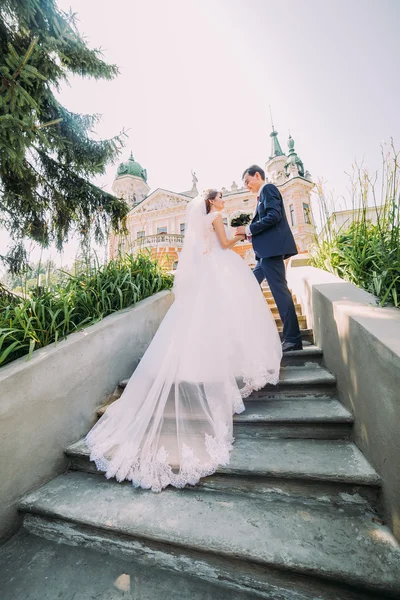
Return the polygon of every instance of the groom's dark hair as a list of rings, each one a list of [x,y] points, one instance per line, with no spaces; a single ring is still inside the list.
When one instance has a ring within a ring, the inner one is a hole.
[[[262,168],[257,165],[252,165],[246,169],[243,173],[242,178],[243,179],[245,178],[246,174],[248,174],[252,177],[258,172],[263,180],[265,181],[265,172]]]

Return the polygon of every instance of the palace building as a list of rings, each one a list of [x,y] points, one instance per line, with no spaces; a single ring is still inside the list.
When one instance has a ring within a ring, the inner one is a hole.
[[[115,195],[124,198],[131,208],[126,221],[127,234],[118,236],[110,235],[110,257],[115,258],[118,253],[134,253],[147,248],[161,263],[165,268],[172,270],[176,268],[183,243],[185,230],[185,215],[187,204],[198,194],[196,174],[192,172],[192,189],[182,192],[175,192],[161,188],[151,191],[147,182],[147,172],[134,158],[132,153],[128,160],[119,165],[116,178],[112,186]],[[278,133],[273,129],[271,135],[271,154],[265,165],[265,169],[267,181],[276,185],[282,194],[288,220],[300,253],[306,252],[315,237],[312,215],[310,194],[314,185],[309,172],[304,170],[303,163],[295,151],[293,138],[289,135],[288,144],[288,153],[284,154],[278,139]],[[231,216],[239,211],[253,214],[256,204],[256,197],[233,182],[230,189],[222,188],[225,207],[222,216],[225,223],[229,226]],[[255,261],[251,244],[245,242],[237,244],[235,249],[249,265],[254,265]]]

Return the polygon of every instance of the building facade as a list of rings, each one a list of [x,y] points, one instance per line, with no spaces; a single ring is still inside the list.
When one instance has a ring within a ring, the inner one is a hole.
[[[131,208],[126,221],[127,235],[110,236],[110,257],[114,258],[120,253],[135,253],[146,248],[167,269],[174,270],[177,266],[184,239],[186,206],[198,194],[196,174],[192,173],[192,188],[184,192],[175,192],[160,188],[151,191],[147,183],[147,173],[131,154],[130,158],[119,166],[112,188],[116,195],[125,199]],[[274,129],[271,134],[271,154],[265,165],[266,177],[267,181],[276,185],[282,195],[287,216],[300,254],[306,251],[315,238],[311,207],[311,191],[314,186],[310,175],[295,151],[293,138],[289,135],[287,156],[282,152],[277,133]],[[256,197],[247,190],[233,182],[229,189],[221,188],[226,207],[221,214],[229,228],[231,216],[240,211],[253,214],[256,204]],[[245,242],[237,244],[235,249],[249,265],[253,265],[255,261],[251,244]]]

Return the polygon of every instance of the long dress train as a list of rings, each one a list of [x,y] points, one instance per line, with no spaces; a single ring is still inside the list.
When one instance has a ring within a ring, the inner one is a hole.
[[[113,403],[88,434],[85,440],[98,469],[119,481],[130,480],[134,486],[159,491],[169,485],[181,488],[188,484],[195,485],[200,478],[215,472],[218,466],[229,462],[233,439],[233,414],[244,411],[243,397],[268,384],[277,384],[282,353],[280,340],[273,316],[251,271],[240,256],[232,250],[222,249],[212,224],[218,213],[200,215],[204,247],[194,265],[189,256],[189,245],[185,256],[190,268],[182,269],[182,277],[176,276],[175,300],[134,373],[120,399]]]

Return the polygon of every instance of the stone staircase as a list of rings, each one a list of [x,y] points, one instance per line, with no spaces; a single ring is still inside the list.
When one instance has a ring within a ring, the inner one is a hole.
[[[313,343],[313,331],[307,328],[307,323],[306,316],[302,312],[302,308],[295,295],[293,295],[293,298],[301,332],[302,336],[303,342],[309,343]],[[282,338],[283,325],[279,315],[278,309],[275,302],[271,292],[269,288],[266,283],[262,283],[262,288],[264,296],[275,318],[276,323]]]
[[[72,444],[65,450],[70,464],[68,471],[22,499],[20,505],[26,530],[38,536],[64,544],[89,548],[99,551],[99,563],[116,558],[127,560],[143,569],[153,568],[155,580],[171,576],[171,590],[136,597],[157,599],[234,600],[256,598],[272,600],[348,600],[400,598],[400,549],[389,530],[379,519],[380,478],[352,441],[353,417],[337,399],[335,377],[324,368],[322,352],[312,344],[312,334],[302,319],[305,350],[284,355],[279,386],[265,388],[246,399],[246,412],[234,417],[235,441],[230,464],[196,486],[182,490],[167,489],[160,494],[134,489],[130,483],[119,484],[96,472],[83,439]],[[176,585],[176,575],[197,582],[195,589]],[[122,381],[108,402],[114,402],[128,382]],[[276,310],[269,292],[265,290],[265,295],[275,315]],[[99,416],[107,409],[105,404],[98,411]]]
[[[231,599],[232,590],[249,590],[254,598],[310,600],[323,599],[400,598],[400,555],[398,547],[390,533],[378,520],[376,511],[379,507],[379,477],[351,441],[352,417],[335,398],[334,378],[319,363],[322,353],[310,346],[306,359],[298,352],[282,370],[282,382],[277,390],[267,389],[248,399],[246,412],[235,417],[236,442],[230,465],[202,482],[198,487],[182,491],[167,490],[160,494],[133,489],[130,484],[119,484],[95,473],[82,439],[67,449],[71,470],[21,500],[25,528],[36,535],[67,544],[80,545],[134,560],[141,564],[189,574],[207,583],[217,581]]]

